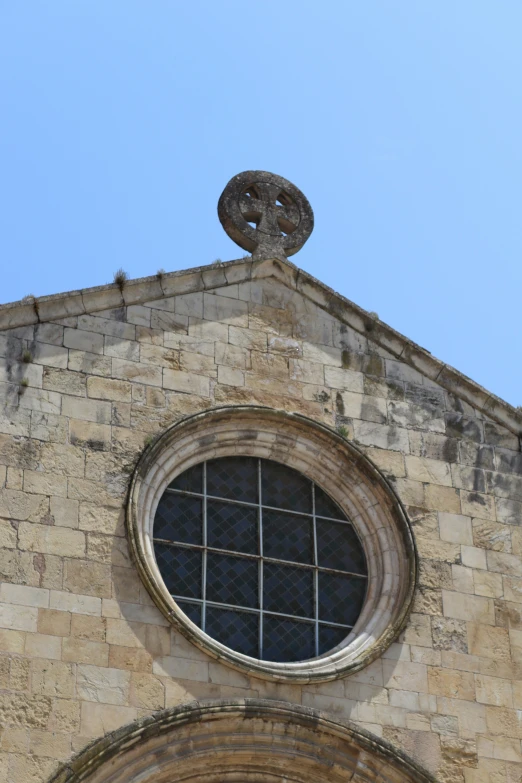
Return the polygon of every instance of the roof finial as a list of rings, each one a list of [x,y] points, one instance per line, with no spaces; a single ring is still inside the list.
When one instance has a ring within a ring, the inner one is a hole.
[[[253,253],[254,259],[283,258],[297,253],[307,240],[313,230],[314,220],[312,208],[303,193],[289,181],[272,173],[261,171],[247,171],[233,177],[226,186],[218,201],[218,216],[227,234],[242,248]]]

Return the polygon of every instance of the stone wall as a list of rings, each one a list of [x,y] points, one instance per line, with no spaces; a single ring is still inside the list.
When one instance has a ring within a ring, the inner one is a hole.
[[[378,323],[366,318],[358,331],[296,289],[296,277],[244,279],[212,269],[212,286],[200,274],[189,293],[175,280],[147,302],[148,282],[131,305],[117,292],[121,306],[89,311],[83,296],[83,314],[45,319],[44,307],[30,306],[29,325],[0,330],[0,575],[0,783],[45,782],[56,767],[95,738],[137,718],[195,698],[249,697],[281,700],[325,710],[335,716],[349,718],[408,753],[442,780],[471,783],[515,783],[522,775],[522,682],[522,457],[518,435],[470,403],[466,383],[457,397],[441,370],[441,385],[413,367],[408,350],[384,346]],[[255,403],[302,414],[340,430],[376,464],[394,486],[413,523],[420,560],[420,577],[414,609],[405,632],[379,659],[355,675],[318,685],[280,685],[245,675],[207,657],[172,629],[152,602],[130,559],[124,526],[124,509],[131,472],[149,439],[185,415],[218,405]]]

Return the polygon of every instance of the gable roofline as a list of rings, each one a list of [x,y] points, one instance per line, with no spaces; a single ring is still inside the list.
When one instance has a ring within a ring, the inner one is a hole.
[[[431,380],[468,403],[518,436],[522,437],[522,412],[447,364],[434,357],[431,353],[404,336],[357,305],[286,260],[272,259],[256,261],[249,257],[241,259],[168,273],[126,281],[122,291],[116,283],[42,297],[27,297],[17,302],[0,305],[0,331],[32,325],[124,306],[139,304],[166,297],[211,290],[233,284],[270,277],[275,278],[289,288],[297,291],[343,323],[358,332],[367,336],[371,334],[371,340]]]

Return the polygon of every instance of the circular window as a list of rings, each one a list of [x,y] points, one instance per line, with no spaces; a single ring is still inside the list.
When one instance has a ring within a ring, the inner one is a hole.
[[[169,484],[158,505],[153,528],[154,548],[157,565],[169,592],[191,621],[213,638],[235,651],[261,660],[285,662],[306,660],[330,651],[344,640],[352,629],[361,611],[367,589],[367,566],[363,548],[354,527],[340,508],[318,485],[295,470],[274,461],[249,457],[224,457],[197,464],[180,474]]]
[[[126,518],[131,550],[143,580],[157,606],[188,639],[211,656],[249,674],[276,680],[302,683],[333,679],[362,668],[383,653],[403,628],[412,602],[417,568],[412,532],[401,505],[385,478],[357,448],[325,426],[301,416],[256,406],[240,406],[215,409],[191,416],[170,427],[146,449],[137,466],[131,484]]]

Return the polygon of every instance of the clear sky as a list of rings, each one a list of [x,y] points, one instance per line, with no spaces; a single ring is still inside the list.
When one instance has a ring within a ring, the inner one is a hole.
[[[305,192],[315,211],[315,231],[294,262],[512,404],[522,405],[521,316],[522,268],[522,2],[505,0],[278,0],[48,0],[41,2],[0,0],[0,260],[0,302],[107,283],[120,265],[132,278],[235,258],[243,254],[223,232],[216,215],[217,199],[229,178],[246,169],[266,169],[290,179]]]

